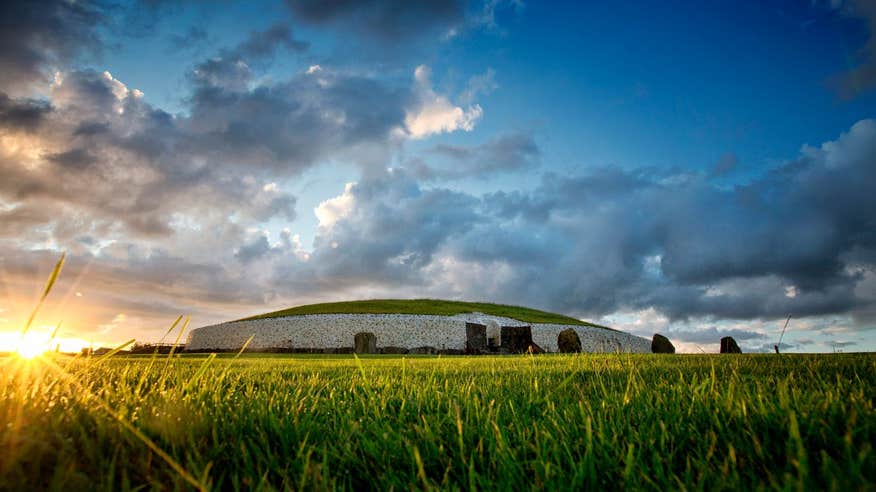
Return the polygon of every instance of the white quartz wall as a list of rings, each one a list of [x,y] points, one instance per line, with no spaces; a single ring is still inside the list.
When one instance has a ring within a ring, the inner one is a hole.
[[[472,322],[487,325],[492,321],[502,326],[532,326],[533,341],[547,351],[557,352],[557,334],[570,327],[578,332],[584,352],[650,352],[650,340],[616,331],[585,326],[550,324],[531,324],[512,319],[476,313],[468,313],[454,316],[387,314],[330,314],[294,316],[230,322],[194,329],[189,335],[186,350],[238,349],[253,335],[249,348],[256,349],[279,348],[329,348],[352,347],[355,333],[370,332],[375,334],[378,347],[390,346],[412,348],[429,346],[439,349],[464,349],[466,340],[465,322]]]

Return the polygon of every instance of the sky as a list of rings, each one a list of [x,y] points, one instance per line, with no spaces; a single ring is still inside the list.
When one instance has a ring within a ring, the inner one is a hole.
[[[160,339],[179,315],[190,316],[192,328],[305,303],[372,298],[442,298],[515,304],[559,312],[645,336],[666,334],[682,352],[715,352],[722,336],[733,336],[745,351],[771,351],[790,315],[781,350],[788,352],[876,351],[876,4],[867,0],[744,2],[563,2],[416,0],[217,2],[37,0],[0,5],[0,348],[12,346],[61,254],[67,254],[63,272],[33,328],[45,338],[58,324],[63,349]]]

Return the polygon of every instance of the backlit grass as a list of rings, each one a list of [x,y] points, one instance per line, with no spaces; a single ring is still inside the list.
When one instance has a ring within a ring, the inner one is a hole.
[[[876,476],[875,355],[744,355],[740,356],[576,355],[480,357],[404,357],[261,356],[207,356],[75,358],[24,360],[12,357],[0,361],[0,489],[123,490],[140,487],[165,490],[196,488],[229,489],[506,489],[787,490],[872,490]]]

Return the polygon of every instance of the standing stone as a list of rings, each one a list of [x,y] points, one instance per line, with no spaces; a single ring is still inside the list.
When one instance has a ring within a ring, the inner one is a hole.
[[[658,334],[654,334],[651,345],[651,349],[652,353],[662,353],[675,354],[675,348],[668,338],[662,335]]]
[[[473,354],[478,354],[487,350],[487,346],[486,325],[474,323],[466,322],[466,353]]]
[[[498,352],[500,348],[501,328],[495,320],[489,320],[486,325],[487,346],[490,352]]]
[[[377,353],[376,340],[376,336],[370,332],[360,332],[355,334],[354,339],[354,352],[357,354],[373,354]]]
[[[533,343],[532,339],[531,326],[501,326],[501,348],[503,352],[517,354],[526,353]]]
[[[577,333],[574,329],[569,328],[560,332],[557,339],[558,349],[560,353],[574,353],[581,352],[582,346],[579,335]]]
[[[743,353],[733,337],[727,336],[729,337],[723,337],[720,341],[720,353],[726,353],[736,354]]]

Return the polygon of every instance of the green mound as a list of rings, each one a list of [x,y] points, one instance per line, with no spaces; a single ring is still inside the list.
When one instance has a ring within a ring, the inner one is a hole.
[[[427,299],[402,300],[396,299],[378,299],[304,305],[245,318],[240,321],[300,315],[327,314],[393,314],[438,315],[451,316],[464,313],[479,312],[485,314],[510,318],[529,323],[548,323],[590,326],[602,328],[606,327],[559,314],[523,307],[497,304]]]

